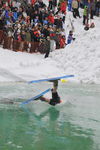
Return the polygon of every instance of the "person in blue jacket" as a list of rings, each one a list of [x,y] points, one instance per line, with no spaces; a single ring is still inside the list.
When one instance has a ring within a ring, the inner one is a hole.
[[[18,19],[18,8],[16,6],[13,12],[13,22],[16,22]]]
[[[68,11],[72,11],[72,0],[68,0]]]
[[[68,39],[67,40],[67,44],[69,44],[73,41],[71,40],[75,40],[75,38],[73,38],[73,31],[69,31]]]

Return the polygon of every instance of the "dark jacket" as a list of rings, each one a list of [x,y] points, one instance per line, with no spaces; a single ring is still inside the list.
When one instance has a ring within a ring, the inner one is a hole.
[[[47,39],[44,44],[45,44],[44,47],[45,53],[46,51],[45,57],[46,59],[49,55],[50,51],[50,40]]]

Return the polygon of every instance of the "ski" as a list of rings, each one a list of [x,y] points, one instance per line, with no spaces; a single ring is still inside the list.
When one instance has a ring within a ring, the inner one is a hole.
[[[32,83],[36,83],[46,81],[50,81],[59,80],[65,78],[75,77],[73,76],[75,75],[66,75],[64,76],[57,77],[51,78],[41,79],[37,80],[33,80],[28,82],[29,84]]]
[[[32,101],[37,99],[50,91],[52,90],[50,88],[48,89],[43,92],[42,92],[39,94],[25,101],[20,104],[22,105],[27,104]]]

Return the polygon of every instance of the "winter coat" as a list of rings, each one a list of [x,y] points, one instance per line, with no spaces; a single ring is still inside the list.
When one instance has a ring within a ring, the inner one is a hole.
[[[44,48],[45,52],[49,52],[50,50],[50,40],[45,40],[44,44]]]
[[[22,41],[26,41],[26,34],[21,34],[21,39]]]
[[[50,40],[46,40],[44,44],[45,44],[44,47],[45,53],[46,51],[45,57],[46,59],[49,55],[50,51]]]
[[[83,16],[87,16],[88,14],[88,9],[86,5],[85,8],[84,6]]]
[[[48,25],[49,21],[48,23],[48,20],[43,20],[43,25]]]
[[[31,39],[32,37],[32,41],[38,42],[40,38],[40,32],[39,34],[38,30],[37,30],[33,32],[31,36],[32,36]]]
[[[13,16],[14,21],[16,21],[18,18],[18,14],[19,13],[15,12],[14,11]]]
[[[5,10],[5,18],[9,18],[10,16],[9,15],[9,11],[7,10]]]
[[[54,24],[54,16],[50,15],[48,17],[49,22],[53,24]]]
[[[99,8],[100,8],[100,1],[97,1],[96,3],[96,7]]]
[[[66,8],[67,2],[65,1],[63,3],[62,1],[60,5],[60,9],[62,12],[66,12]]]
[[[50,32],[46,29],[42,29],[44,30],[40,33],[43,33],[45,37],[49,36],[50,34]]]
[[[68,3],[72,3],[72,0],[68,0]]]
[[[39,2],[39,6],[40,8],[44,8],[46,6],[44,2],[40,1]]]
[[[0,19],[0,30],[3,30],[4,26],[4,20]]]
[[[35,18],[33,22],[34,22],[34,24],[41,22],[38,20],[40,19]]]
[[[17,36],[17,40],[20,41],[22,40],[21,35],[19,33]]]
[[[73,39],[72,35],[68,34],[70,35],[68,35],[67,44],[70,44]]]
[[[65,46],[65,41],[66,41],[64,37],[61,36],[60,39],[60,48],[64,48]]]
[[[53,4],[56,8],[57,4],[57,0],[53,0]]]
[[[26,41],[31,42],[31,35],[29,31],[27,32],[26,33]]]
[[[54,23],[56,26],[56,28],[62,28],[63,27],[63,23],[62,19],[55,19],[55,23]]]
[[[7,35],[8,37],[12,37],[13,35],[13,31],[12,27],[8,27],[10,28],[7,28]]]
[[[31,4],[34,5],[36,1],[37,0],[31,0]]]

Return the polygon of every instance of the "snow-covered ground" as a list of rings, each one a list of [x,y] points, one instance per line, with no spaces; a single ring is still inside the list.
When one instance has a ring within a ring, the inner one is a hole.
[[[51,52],[49,57],[45,59],[44,60],[44,55],[38,54],[33,54],[18,52],[14,52],[9,50],[5,50],[1,48],[0,49],[0,80],[1,82],[12,81],[26,81],[43,78],[47,78],[59,76],[63,75],[74,74],[75,76],[74,78],[70,78],[69,81],[77,82],[90,83],[95,83],[100,84],[100,18],[96,17],[94,17],[95,27],[87,31],[85,31],[83,26],[82,23],[82,18],[73,19],[73,23],[75,28],[74,37],[77,39],[71,44],[66,46],[65,49],[57,50],[53,52]],[[70,29],[70,25],[69,16],[73,18],[71,13],[67,13],[65,28],[67,34]]]

